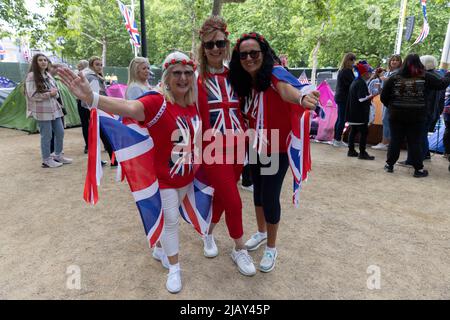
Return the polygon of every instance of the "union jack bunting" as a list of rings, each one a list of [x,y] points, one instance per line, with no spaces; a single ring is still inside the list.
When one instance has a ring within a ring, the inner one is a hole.
[[[309,82],[306,74],[305,71],[303,71],[299,78],[298,77],[298,81],[303,85],[306,85],[311,84]]]
[[[130,35],[132,41],[134,46],[136,47],[140,47],[140,36],[135,19],[133,11],[126,7],[122,2],[118,0],[118,3],[120,11],[124,19],[126,29]]]
[[[422,10],[424,18],[424,23],[420,34],[413,44],[414,45],[423,42],[428,35],[430,30],[430,29],[427,17],[426,4],[426,0],[420,0],[422,8]]]

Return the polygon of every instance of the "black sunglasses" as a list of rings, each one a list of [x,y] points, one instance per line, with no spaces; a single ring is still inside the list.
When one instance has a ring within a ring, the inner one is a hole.
[[[212,50],[214,47],[215,46],[220,49],[221,48],[225,48],[227,43],[227,41],[225,40],[216,40],[218,41],[213,41],[203,42],[203,46],[205,49]]]
[[[251,58],[252,59],[257,59],[262,51],[252,50],[248,52],[239,52],[239,55],[241,60],[246,60],[247,58],[249,54]]]

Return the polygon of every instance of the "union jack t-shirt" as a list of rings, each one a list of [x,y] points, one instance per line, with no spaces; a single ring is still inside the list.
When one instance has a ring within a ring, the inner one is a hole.
[[[144,104],[145,120],[141,123],[147,126],[150,135],[153,139],[157,153],[155,157],[155,164],[156,173],[159,183],[160,189],[177,188],[184,187],[193,181],[197,165],[195,165],[197,152],[196,148],[198,139],[201,137],[201,121],[195,104],[185,107],[165,101],[162,95],[158,94],[156,95],[147,95],[138,100]]]
[[[204,79],[199,77],[198,82],[198,100],[199,108],[203,123],[203,131],[211,129],[214,137],[223,137],[230,134],[237,136],[244,133],[243,119],[240,108],[240,102],[238,97],[231,85],[228,78],[228,70],[226,67],[224,72],[216,74],[207,73]],[[230,148],[235,149],[237,141],[242,141],[235,139],[233,144]],[[224,150],[228,147],[224,138]],[[208,146],[208,141],[204,141],[204,147]],[[210,140],[215,141],[214,138]]]

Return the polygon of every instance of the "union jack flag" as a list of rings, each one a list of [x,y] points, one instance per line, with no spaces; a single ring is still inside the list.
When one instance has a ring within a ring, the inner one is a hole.
[[[100,139],[99,134],[100,126],[107,136],[122,171],[123,177],[126,177],[140,214],[149,245],[152,248],[160,238],[164,224],[162,204],[156,172],[153,166],[155,154],[154,143],[147,129],[132,119],[115,116],[96,109],[92,109],[89,130],[88,168],[86,178],[84,193],[84,200],[95,205],[98,201],[98,187],[103,174],[100,155]],[[194,184],[190,187],[181,207],[186,214],[181,216],[188,222],[202,235],[208,230],[212,215],[212,198],[213,190],[207,183],[203,176],[198,175]],[[156,94],[154,91],[147,94]]]
[[[125,22],[125,26],[128,32],[129,33],[135,47],[140,47],[140,36],[135,19],[133,11],[126,7],[122,2],[118,0],[118,3],[120,11],[123,17]]]
[[[422,10],[424,18],[424,22],[421,33],[420,34],[413,44],[414,45],[423,42],[428,35],[430,30],[430,29],[427,17],[426,4],[426,0],[420,0],[422,6]]]
[[[291,126],[292,130],[287,140],[289,163],[290,161],[290,167],[294,177],[293,186],[293,203],[297,208],[299,205],[299,194],[302,187],[302,182],[307,180],[308,174],[312,167],[310,148],[309,131],[310,133],[310,111],[299,107],[291,108]],[[302,84],[293,76],[281,66],[275,66],[272,74],[278,79],[288,83],[300,90],[301,90],[304,95],[309,86]],[[317,105],[316,112],[322,114],[321,107]]]
[[[240,103],[229,81],[225,77],[212,76],[207,79],[206,83],[207,99],[210,106],[209,113],[210,111],[210,124],[214,134],[218,132],[225,134],[225,129],[231,129],[236,134],[243,132],[238,114],[239,113],[238,109],[230,106]],[[219,82],[223,80],[223,84]],[[217,103],[217,108],[214,107]],[[228,108],[223,107],[228,105]]]
[[[206,235],[208,232],[212,217],[212,205],[214,189],[207,183],[206,177],[201,168],[197,173],[193,183],[189,188],[187,194],[180,207],[180,214],[185,221],[193,226],[196,231],[201,235]]]

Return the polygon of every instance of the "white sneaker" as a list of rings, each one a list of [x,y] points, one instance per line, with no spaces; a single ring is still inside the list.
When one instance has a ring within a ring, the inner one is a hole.
[[[373,149],[380,150],[384,150],[384,151],[388,150],[388,146],[387,144],[379,143],[377,145],[370,147]]]
[[[51,157],[43,161],[42,166],[44,168],[56,168],[61,166],[64,164],[54,161]]]
[[[247,186],[245,186],[241,185],[241,189],[242,189],[246,191],[253,192],[254,190],[253,185]]]
[[[267,233],[262,233],[258,232],[251,236],[251,237],[245,244],[246,247],[248,251],[253,251],[259,248],[267,239]]]
[[[182,270],[178,269],[175,271],[169,272],[167,280],[166,285],[167,290],[171,293],[176,293],[180,292],[182,288],[181,275],[181,271]]]
[[[260,271],[265,272],[269,272],[273,270],[274,269],[277,256],[277,252],[276,249],[274,253],[266,249],[264,252],[264,254],[259,266]]]
[[[256,269],[255,267],[252,259],[248,253],[247,250],[243,249],[236,251],[234,248],[231,253],[231,257],[238,267],[239,271],[244,275],[248,276],[252,276],[256,274]]]
[[[152,254],[153,258],[161,262],[163,267],[167,269],[169,269],[169,263],[168,258],[163,249],[159,247],[155,247]]]
[[[61,153],[61,155],[57,155],[56,157],[56,154],[53,158],[53,160],[62,164],[70,164],[74,161],[72,159],[64,157]]]
[[[333,140],[332,145],[335,147],[346,147],[348,146],[345,142],[341,141]]]
[[[209,258],[213,258],[217,256],[218,254],[218,249],[216,244],[215,243],[214,237],[211,233],[211,235],[206,235],[203,237],[204,247],[204,256]]]

